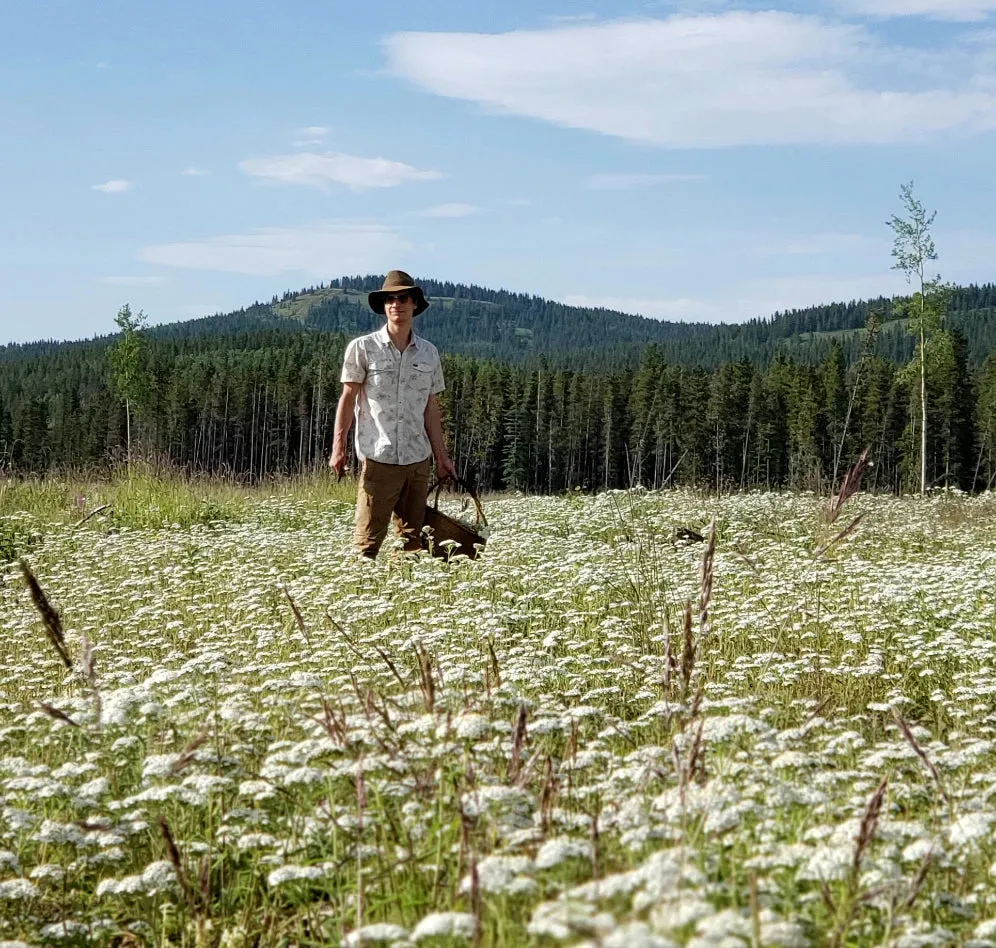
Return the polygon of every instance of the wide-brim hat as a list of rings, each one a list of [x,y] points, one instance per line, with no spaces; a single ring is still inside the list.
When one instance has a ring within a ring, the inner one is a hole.
[[[415,298],[416,304],[414,315],[417,316],[428,308],[429,304],[422,290],[408,273],[398,270],[391,270],[387,275],[380,290],[370,292],[368,296],[369,305],[374,312],[380,315],[385,315],[385,299],[386,295],[408,292]]]

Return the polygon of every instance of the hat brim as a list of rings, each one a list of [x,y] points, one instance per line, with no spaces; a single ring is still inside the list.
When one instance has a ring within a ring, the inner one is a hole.
[[[385,315],[385,305],[387,296],[404,292],[413,295],[416,301],[414,316],[418,316],[430,306],[421,288],[417,286],[401,286],[373,291],[368,294],[368,302],[371,309],[379,315]]]

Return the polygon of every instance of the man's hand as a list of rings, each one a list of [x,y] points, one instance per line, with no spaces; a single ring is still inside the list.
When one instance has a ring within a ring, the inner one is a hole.
[[[441,480],[447,477],[457,478],[457,472],[456,467],[448,455],[448,454],[436,455],[435,459],[437,474],[437,478]]]
[[[343,384],[343,388],[336,412],[332,453],[329,462],[330,468],[340,477],[345,470],[348,462],[346,445],[349,431],[353,423],[356,399],[362,387],[361,383],[348,382]]]
[[[329,468],[339,476],[342,476],[348,461],[347,452],[343,446],[337,445],[334,448],[329,460]]]

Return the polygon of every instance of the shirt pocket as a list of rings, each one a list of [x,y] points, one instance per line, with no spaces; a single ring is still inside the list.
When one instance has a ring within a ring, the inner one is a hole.
[[[434,370],[434,367],[432,363],[421,361],[412,362],[411,385],[416,392],[427,397],[430,392]]]
[[[366,384],[376,391],[382,392],[391,388],[396,379],[396,370],[393,362],[380,360],[368,362]]]

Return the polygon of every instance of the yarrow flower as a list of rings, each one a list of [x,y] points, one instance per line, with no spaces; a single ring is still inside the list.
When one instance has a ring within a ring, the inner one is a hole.
[[[268,885],[273,888],[290,882],[301,881],[316,881],[322,879],[326,874],[325,870],[317,866],[307,866],[285,865],[272,871],[267,878]]]
[[[16,878],[0,882],[0,900],[7,901],[18,901],[27,900],[39,897],[40,891],[34,884],[27,879],[21,878]]]
[[[427,915],[420,921],[412,933],[411,940],[417,943],[427,938],[442,937],[469,939],[473,937],[476,923],[472,914],[461,912],[440,912]]]

